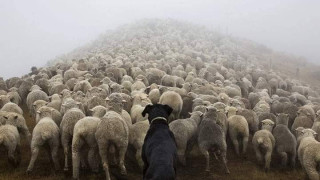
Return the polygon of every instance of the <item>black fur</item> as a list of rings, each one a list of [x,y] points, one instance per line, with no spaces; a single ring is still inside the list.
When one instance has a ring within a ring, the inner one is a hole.
[[[177,154],[177,150],[176,145],[174,134],[171,132],[167,123],[165,120],[156,120],[151,123],[151,120],[157,117],[163,117],[167,119],[172,112],[172,108],[167,105],[156,104],[154,105],[147,105],[142,113],[144,117],[147,113],[149,115],[148,119],[151,124],[146,136],[144,142],[142,150],[142,158],[144,162],[143,177],[144,180],[171,180],[175,179],[176,175]]]

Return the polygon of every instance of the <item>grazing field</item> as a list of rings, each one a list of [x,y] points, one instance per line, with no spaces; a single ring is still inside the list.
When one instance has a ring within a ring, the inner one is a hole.
[[[187,166],[183,167],[179,166],[177,180],[193,180],[197,179],[201,180],[206,179],[229,180],[227,179],[244,180],[250,179],[259,180],[286,180],[284,179],[296,180],[305,179],[304,172],[299,165],[293,170],[279,168],[280,161],[277,157],[273,157],[270,171],[266,173],[261,167],[257,166],[251,142],[249,144],[247,157],[242,157],[240,158],[235,155],[232,148],[228,148],[227,159],[228,157],[228,166],[231,172],[229,175],[224,174],[224,170],[219,161],[212,156],[211,159],[211,172],[209,173],[205,172],[205,159],[197,150],[196,146],[187,161]],[[72,179],[72,172],[65,173],[62,171],[54,173],[53,167],[50,163],[48,154],[44,150],[40,151],[37,161],[36,160],[34,171],[29,176],[25,173],[31,156],[30,149],[23,137],[22,140],[22,160],[20,165],[16,170],[8,164],[6,152],[2,149],[0,155],[0,179],[3,180],[29,180],[42,179],[51,180]],[[128,177],[119,177],[118,175],[117,168],[112,168],[113,178],[116,179],[120,179],[137,180],[142,179],[142,174],[137,165],[134,159],[130,158],[131,156],[126,158],[126,161],[128,173]],[[81,170],[80,178],[89,180],[98,179],[105,179],[104,173],[101,168],[100,174],[93,174],[84,170]],[[27,122],[28,127],[32,133],[35,123],[24,106],[24,116]],[[61,146],[60,148],[59,155],[61,168],[63,164],[63,152]],[[228,143],[228,147],[233,146]],[[128,152],[130,155],[132,152]]]

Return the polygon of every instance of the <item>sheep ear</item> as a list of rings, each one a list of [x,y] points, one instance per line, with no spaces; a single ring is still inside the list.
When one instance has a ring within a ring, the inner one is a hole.
[[[202,113],[201,112],[200,117],[203,117],[204,113]]]
[[[8,117],[6,116],[2,116],[6,119],[8,119]]]
[[[16,115],[15,114],[14,119],[17,119],[18,117],[18,115]]]
[[[41,112],[39,111],[36,112],[39,114],[41,114]]]
[[[109,97],[108,97],[104,100],[109,101],[110,101]]]
[[[148,104],[145,108],[142,113],[142,115],[144,118],[146,114],[150,112],[149,111],[153,108],[153,105]]]
[[[302,132],[303,129],[299,128],[296,128],[295,131],[298,132]]]
[[[89,109],[90,112],[93,112],[93,109]]]
[[[123,104],[124,103],[128,102],[126,100],[122,100]]]
[[[226,106],[225,109],[226,112],[230,111],[229,110],[229,106]]]
[[[187,113],[190,115],[192,115],[192,113],[190,112]]]

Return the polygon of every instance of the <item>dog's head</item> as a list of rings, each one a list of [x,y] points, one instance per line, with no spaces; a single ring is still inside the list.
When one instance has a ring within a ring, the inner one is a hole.
[[[148,118],[148,119],[151,124],[151,120],[158,117],[162,117],[168,119],[173,110],[170,106],[166,105],[158,104],[153,104],[155,105],[148,104],[150,105],[147,105],[142,113],[142,116],[145,117],[147,113],[149,115]]]

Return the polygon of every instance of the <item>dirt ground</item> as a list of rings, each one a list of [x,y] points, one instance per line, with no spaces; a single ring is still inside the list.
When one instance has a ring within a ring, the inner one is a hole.
[[[227,156],[228,160],[228,164],[231,174],[228,175],[224,173],[223,165],[211,156],[211,172],[209,173],[205,172],[205,158],[198,151],[196,147],[193,150],[190,156],[187,160],[187,166],[183,167],[179,166],[176,179],[181,180],[191,179],[189,180],[210,180],[214,179],[219,180],[245,180],[249,179],[260,180],[265,180],[269,179],[276,180],[286,180],[284,179],[296,180],[305,179],[305,174],[299,165],[294,169],[281,168],[279,164],[280,164],[278,157],[274,156],[272,161],[271,170],[266,173],[261,167],[257,165],[252,147],[250,142],[248,149],[247,157],[238,157],[235,155],[231,144],[228,144],[228,151]],[[48,155],[44,150],[40,150],[39,156],[35,164],[34,170],[30,176],[25,173],[31,156],[30,149],[23,137],[22,140],[22,160],[20,165],[16,170],[8,164],[6,152],[2,147],[0,151],[0,180],[9,180],[13,179],[17,180],[42,179],[55,180],[72,179],[72,173],[70,172],[66,174],[62,171],[56,172],[53,171],[53,167],[50,163]],[[137,164],[133,158],[133,152],[129,150],[126,160],[126,165],[128,173],[128,177],[122,177],[118,176],[118,169],[115,167],[111,169],[113,175],[112,179],[122,179],[135,180],[142,179],[141,172],[139,169]],[[103,170],[97,174],[93,174],[84,170],[82,170],[80,175],[81,179],[91,180],[96,179],[103,179],[105,178]],[[24,112],[27,124],[31,132],[34,126],[34,121],[25,110]],[[62,148],[60,148],[59,155],[60,164],[63,165],[63,153]]]

